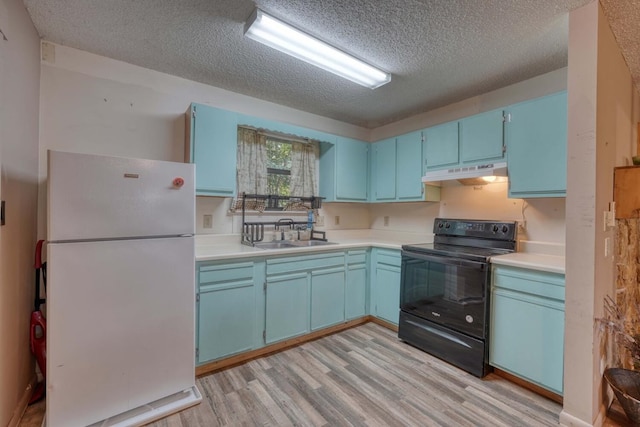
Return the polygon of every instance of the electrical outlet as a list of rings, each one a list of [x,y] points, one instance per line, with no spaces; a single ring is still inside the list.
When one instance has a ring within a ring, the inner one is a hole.
[[[385,227],[388,226],[389,226],[389,216],[384,216],[383,223]]]
[[[340,225],[340,216],[335,216],[334,219],[334,225]]]
[[[316,220],[315,225],[319,227],[323,227],[324,225],[324,216],[322,215],[318,215],[317,217],[316,215]]]
[[[205,214],[203,217],[203,228],[208,229],[212,228],[212,215],[210,214]]]

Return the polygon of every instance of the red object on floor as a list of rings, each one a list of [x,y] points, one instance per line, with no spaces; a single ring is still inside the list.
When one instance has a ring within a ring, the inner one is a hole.
[[[46,301],[40,297],[40,276],[42,276],[44,287],[46,293],[46,263],[42,263],[42,247],[45,240],[38,240],[35,252],[35,263],[34,267],[36,270],[34,310],[31,315],[30,330],[30,343],[31,351],[36,358],[37,363],[43,376],[43,381],[36,386],[29,404],[35,403],[43,398],[45,394],[46,370],[46,320],[40,309],[40,305]]]

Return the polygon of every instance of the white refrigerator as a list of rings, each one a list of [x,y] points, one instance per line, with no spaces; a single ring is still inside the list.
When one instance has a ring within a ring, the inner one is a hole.
[[[47,298],[46,425],[52,427],[141,425],[200,402],[201,397],[195,384],[195,277],[194,250],[195,212],[194,166],[190,164],[48,151],[48,197],[47,246],[48,288]]]

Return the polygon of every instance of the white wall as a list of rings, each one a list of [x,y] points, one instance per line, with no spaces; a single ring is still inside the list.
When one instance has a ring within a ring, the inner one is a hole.
[[[0,40],[0,196],[6,203],[6,224],[0,228],[0,426],[15,425],[30,396],[29,384],[34,376],[34,366],[29,347],[29,321],[34,295],[34,273],[33,262],[36,233],[38,143],[39,61],[39,37],[34,28],[21,0],[0,0],[0,28],[8,40]]]
[[[598,2],[593,2],[570,13],[568,93],[569,112],[568,123],[567,251],[566,266],[564,407],[560,419],[563,425],[597,425],[603,421],[608,401],[603,394],[602,374],[608,363],[594,325],[594,317],[602,316],[604,295],[613,294],[615,285],[615,261],[612,254],[605,254],[605,239],[609,239],[613,248],[614,229],[604,227],[603,216],[613,198],[613,167],[627,164],[628,157],[635,152],[635,128],[639,118],[637,93],[632,85],[630,73]]]
[[[209,86],[63,46],[44,42],[43,48],[47,55],[41,66],[40,177],[38,232],[40,236],[46,236],[46,185],[46,150],[52,149],[183,162],[184,144],[184,113],[192,101],[327,132],[365,140],[369,138],[369,130],[341,122]],[[232,232],[232,222],[223,216],[216,216],[217,232]],[[199,197],[198,206],[203,203],[206,210],[211,202],[204,202]]]
[[[370,131],[340,122],[219,89],[62,46],[45,43],[46,52],[54,52],[42,64],[40,163],[40,178],[43,183],[46,176],[46,149],[54,149],[181,161],[184,143],[184,114],[190,102],[198,102],[336,134],[367,140],[375,140],[391,135],[395,135],[540,96],[566,88],[566,69],[562,69],[486,94]],[[468,218],[521,219],[521,202],[506,199],[506,186],[498,187],[493,184],[479,190],[455,185],[445,186],[441,203],[374,204],[326,203],[321,213],[325,218],[325,229],[371,228],[400,231],[430,231],[436,216],[458,216]],[[531,202],[528,209],[527,238],[563,242],[563,198],[549,203]],[[227,214],[231,199],[197,197],[197,233],[240,233],[240,217]],[[45,224],[44,209],[39,210],[39,234],[44,236]],[[203,229],[203,215],[213,215],[213,228]],[[46,197],[44,183],[39,194],[41,206],[45,206]],[[553,221],[553,228],[542,225],[549,220]],[[384,225],[384,216],[389,216],[389,226]],[[336,215],[340,217],[339,225],[334,224]]]
[[[443,183],[440,202],[367,203],[325,203],[319,213],[324,219],[324,230],[372,229],[390,231],[425,233],[432,233],[434,219],[438,217],[516,221],[526,226],[519,230],[518,239],[565,244],[565,198],[519,199],[508,199],[508,183],[495,183],[482,186],[467,186],[453,182]],[[197,234],[225,234],[241,232],[241,216],[228,213],[231,202],[230,198],[199,197],[197,201]],[[212,228],[204,230],[202,218],[204,214],[213,216]],[[275,217],[289,216],[302,221],[306,220],[306,214],[286,213]],[[274,216],[264,215],[260,217],[250,217],[249,220],[258,220],[267,221]],[[386,226],[384,217],[389,217]],[[336,215],[339,222],[336,226]]]

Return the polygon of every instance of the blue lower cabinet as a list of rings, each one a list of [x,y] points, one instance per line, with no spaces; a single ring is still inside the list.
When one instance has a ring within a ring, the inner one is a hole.
[[[376,316],[384,320],[386,320],[397,325],[399,321],[400,289],[400,268],[391,266],[379,265],[376,269]]]
[[[498,368],[538,385],[562,396],[563,390],[564,310],[564,275],[509,267],[494,267],[491,312],[490,364]]]
[[[366,295],[367,271],[366,264],[359,264],[352,266],[348,266],[346,274],[345,295],[345,312],[346,320],[351,320],[366,315]]]
[[[401,258],[399,250],[381,249],[376,249],[373,264],[375,270],[371,285],[371,310],[373,315],[377,317],[397,325],[399,321],[400,289],[401,267]]]
[[[314,330],[330,326],[344,321],[345,317],[345,274],[344,267],[314,271],[311,272],[311,329]]]
[[[363,249],[348,250],[346,257],[345,292],[345,316],[346,320],[350,320],[367,315],[367,307],[368,259],[368,250]]]
[[[207,264],[198,266],[197,337],[197,360],[198,364],[222,358],[253,349],[256,324],[254,315],[256,302],[254,280],[253,262],[242,262],[229,264]]]
[[[309,280],[307,272],[271,277],[267,277],[265,301],[265,343],[267,344],[293,337],[309,332]]]
[[[225,289],[214,290],[200,293],[198,321],[200,325],[198,363],[217,359],[252,349],[253,345],[253,338],[254,328],[253,316],[247,314],[252,312],[254,308],[254,288],[252,283],[241,284]]]
[[[318,329],[344,320],[344,276],[345,254],[341,252],[325,252],[309,255],[281,257],[266,259],[266,287],[265,294],[266,302],[264,343],[268,344],[307,333],[314,329]]]

